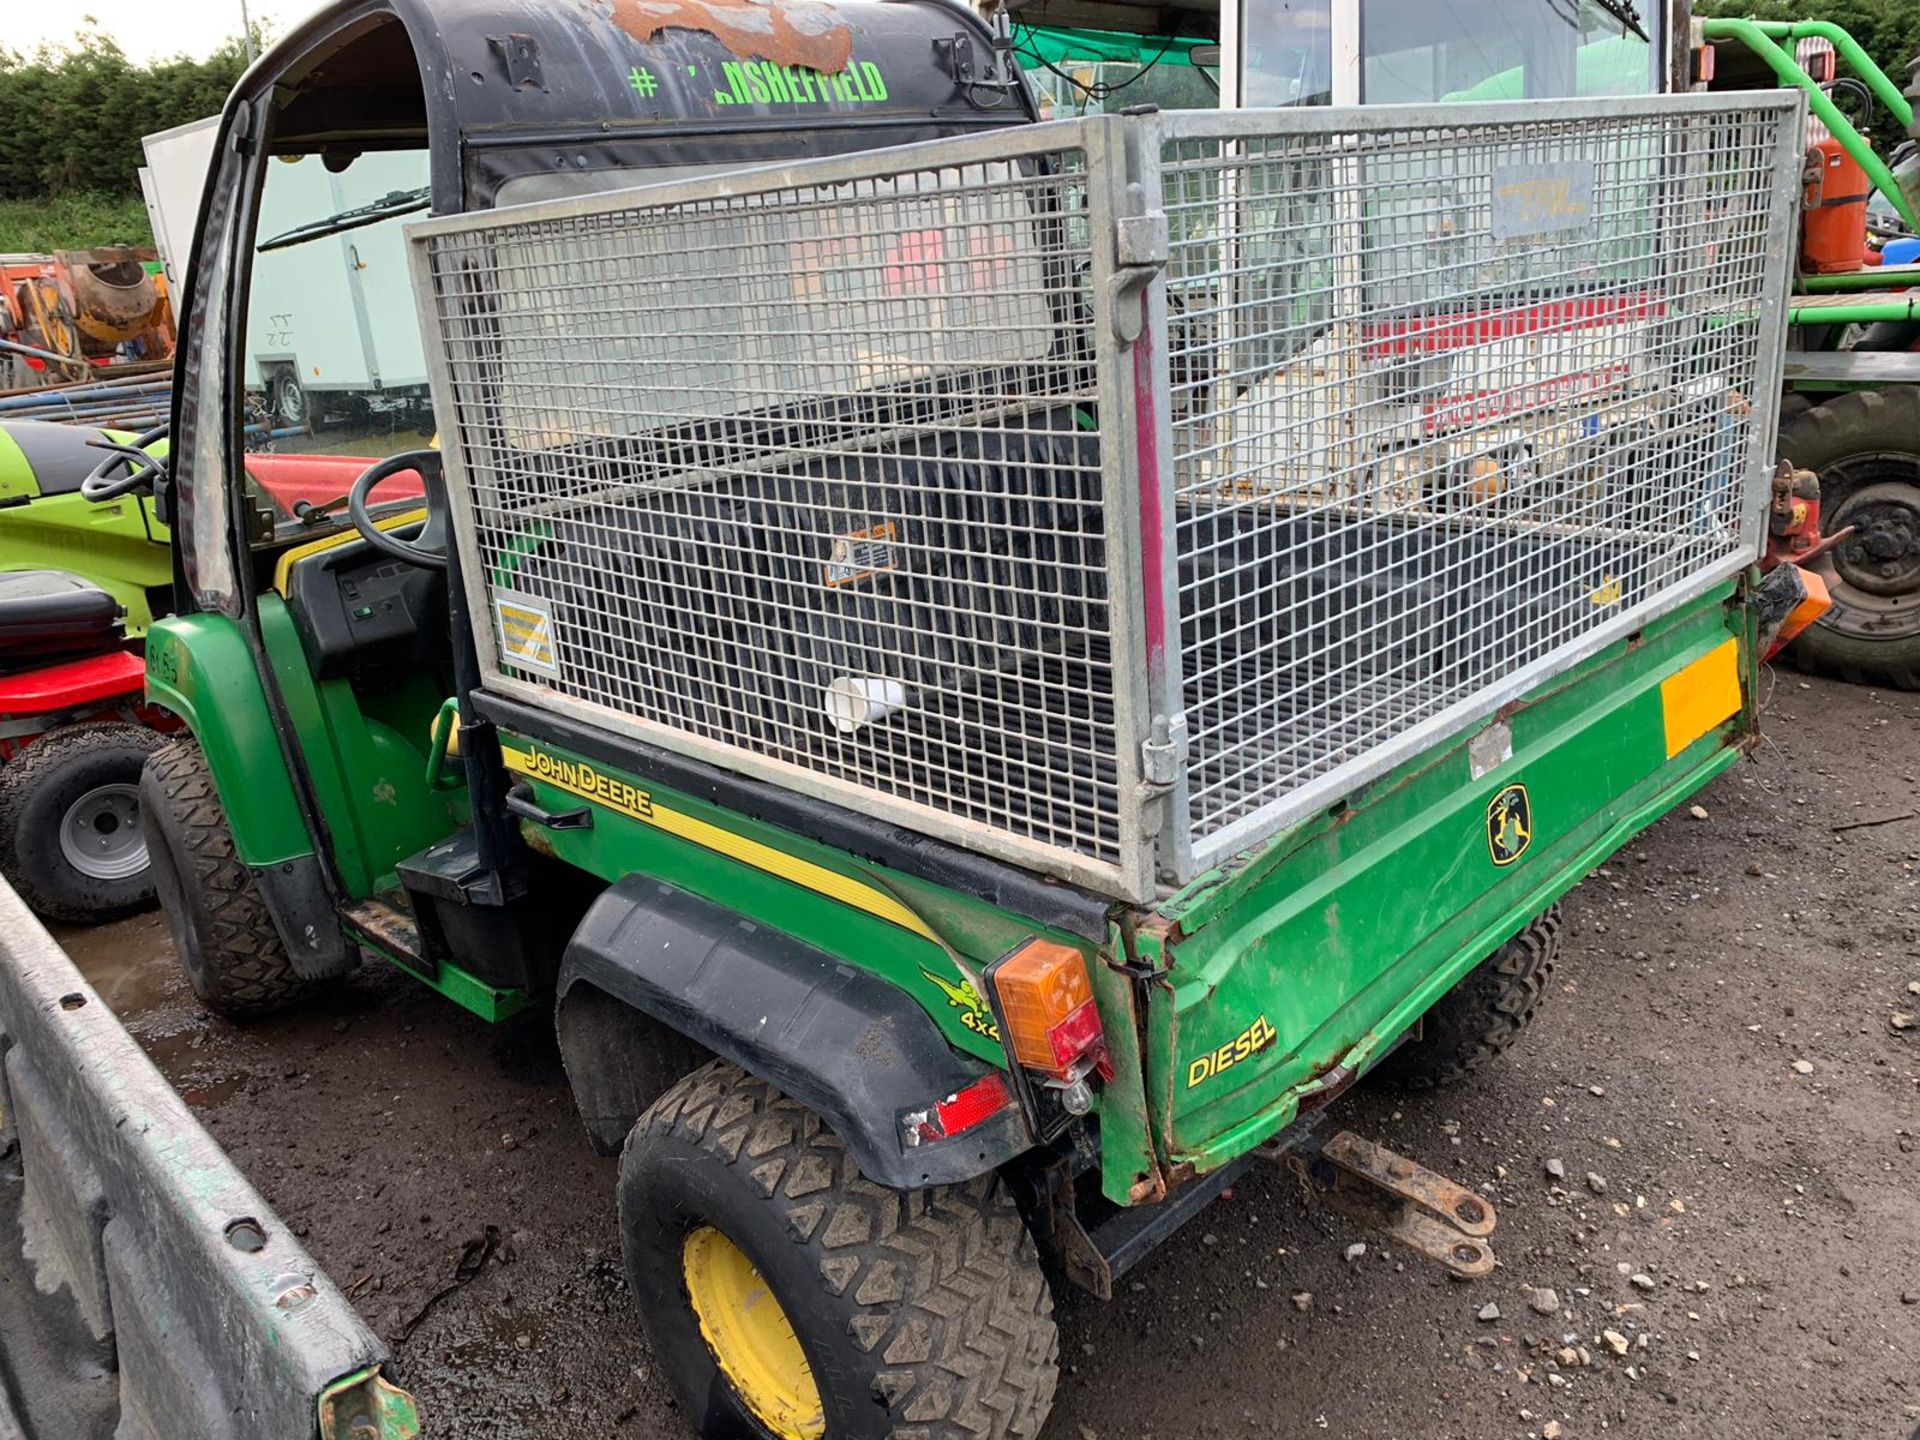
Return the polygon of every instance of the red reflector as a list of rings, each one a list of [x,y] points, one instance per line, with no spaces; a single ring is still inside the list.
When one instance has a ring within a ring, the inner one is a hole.
[[[935,1114],[944,1135],[950,1137],[977,1126],[1007,1106],[1012,1097],[1002,1074],[994,1071],[936,1105]]]
[[[1003,1073],[992,1072],[933,1105],[926,1111],[906,1113],[902,1118],[903,1140],[909,1146],[938,1142],[962,1134],[989,1119],[1012,1103],[1012,1096]]]

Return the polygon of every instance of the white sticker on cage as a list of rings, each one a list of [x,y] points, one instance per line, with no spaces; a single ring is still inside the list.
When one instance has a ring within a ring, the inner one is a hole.
[[[887,521],[834,537],[824,571],[824,583],[830,587],[858,582],[895,568],[894,544],[896,537],[895,523]]]
[[[503,666],[559,675],[549,602],[506,591],[494,591],[492,601]]]
[[[1509,164],[1496,167],[1492,177],[1491,232],[1497,241],[1583,229],[1592,219],[1595,166],[1592,160],[1573,159],[1554,162]]]

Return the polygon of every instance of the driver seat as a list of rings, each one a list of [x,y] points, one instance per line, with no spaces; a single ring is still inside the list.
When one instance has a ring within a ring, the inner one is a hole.
[[[31,570],[0,573],[0,667],[15,669],[25,662],[106,649],[118,645],[123,609],[111,594],[77,575],[58,570]]]

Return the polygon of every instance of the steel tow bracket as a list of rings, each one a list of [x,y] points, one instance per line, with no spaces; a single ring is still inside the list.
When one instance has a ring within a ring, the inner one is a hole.
[[[1469,1279],[1490,1274],[1497,1261],[1487,1240],[1498,1222],[1494,1207],[1485,1198],[1403,1156],[1344,1130],[1322,1142],[1311,1136],[1273,1155],[1286,1161],[1321,1202],[1382,1232],[1388,1239]]]

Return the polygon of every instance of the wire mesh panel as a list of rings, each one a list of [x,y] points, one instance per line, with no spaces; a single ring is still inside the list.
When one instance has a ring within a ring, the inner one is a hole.
[[[1096,412],[1087,162],[1070,126],[915,148],[937,159],[858,157],[431,224],[416,230],[416,269],[437,337],[441,420],[456,436],[456,520],[477,608],[493,621],[490,683],[609,725],[1119,891],[1123,820],[1102,429]]]
[[[1166,118],[1158,176],[1171,236],[1167,272],[1168,415],[1192,864],[1199,867],[1280,827],[1734,570],[1757,553],[1761,464],[1772,441],[1798,114],[1778,97],[1568,105]]]
[[[410,231],[470,605],[489,620],[485,683],[537,703],[1132,899],[1254,843],[1731,573],[1755,554],[1783,334],[1799,145],[1793,97],[1739,96],[1449,107],[1101,117],[428,223]]]

